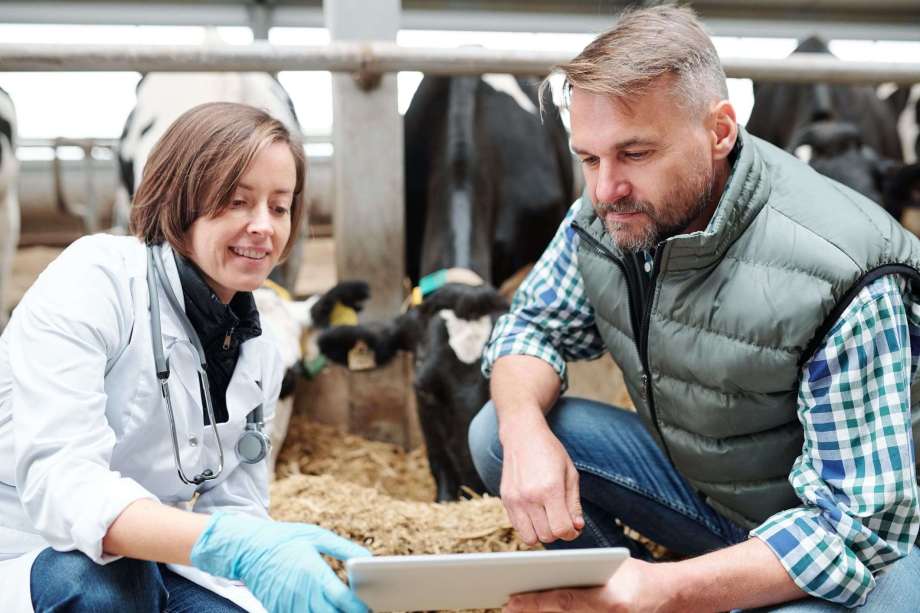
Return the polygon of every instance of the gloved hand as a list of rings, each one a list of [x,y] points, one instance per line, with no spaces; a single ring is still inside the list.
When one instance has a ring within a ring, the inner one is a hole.
[[[350,589],[345,586],[321,557],[321,553],[343,560],[353,557],[367,557],[372,554],[364,548],[316,525],[280,522],[218,512],[213,515],[192,550],[190,558],[194,566],[210,574],[242,581],[270,613],[292,613],[336,611],[347,613],[366,613],[367,608]]]

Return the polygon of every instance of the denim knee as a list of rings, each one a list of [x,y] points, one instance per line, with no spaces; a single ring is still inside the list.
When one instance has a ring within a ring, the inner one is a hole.
[[[168,595],[156,563],[125,558],[105,565],[98,565],[80,551],[58,552],[49,548],[43,551],[34,562],[31,575],[31,597],[35,611],[56,610],[104,612],[129,611],[157,613],[166,609]]]
[[[489,492],[495,495],[499,494],[501,479],[502,459],[501,446],[498,436],[498,424],[494,404],[490,401],[485,405],[471,422],[468,433],[469,446],[474,465],[479,475]]]

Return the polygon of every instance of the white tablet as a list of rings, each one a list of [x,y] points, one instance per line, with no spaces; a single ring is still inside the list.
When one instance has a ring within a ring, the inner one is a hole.
[[[499,608],[514,594],[568,587],[587,587],[603,585],[629,555],[626,548],[593,549],[459,554],[389,556],[350,559],[346,563],[349,583],[361,599],[375,612]]]

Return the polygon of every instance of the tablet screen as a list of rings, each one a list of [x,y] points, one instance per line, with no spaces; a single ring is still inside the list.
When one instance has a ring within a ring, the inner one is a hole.
[[[360,598],[374,611],[414,611],[489,608],[500,608],[512,594],[568,587],[590,587],[603,585],[628,556],[628,550],[621,548],[592,549],[516,552],[390,556],[351,559],[345,563],[350,584]]]

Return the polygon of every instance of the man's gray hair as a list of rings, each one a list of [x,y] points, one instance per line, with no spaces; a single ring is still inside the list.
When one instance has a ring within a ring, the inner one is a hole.
[[[691,113],[702,112],[711,104],[728,97],[725,75],[713,43],[692,9],[671,4],[625,11],[612,29],[601,34],[573,59],[556,67],[565,77],[563,93],[567,99],[573,87],[594,94],[606,95],[629,102],[644,94],[660,77],[673,76],[672,86],[676,102]],[[548,79],[540,88],[548,85]]]

